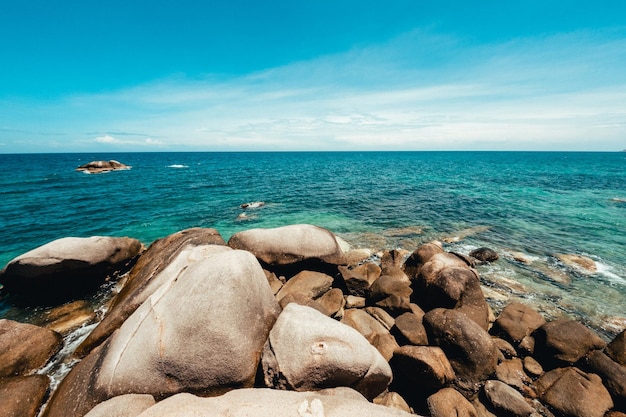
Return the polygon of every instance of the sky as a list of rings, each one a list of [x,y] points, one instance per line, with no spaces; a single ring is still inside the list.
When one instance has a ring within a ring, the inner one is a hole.
[[[205,151],[484,150],[613,151],[626,150],[626,1],[502,1],[340,0],[288,1],[106,0],[5,0],[0,3],[0,153],[65,152]]]

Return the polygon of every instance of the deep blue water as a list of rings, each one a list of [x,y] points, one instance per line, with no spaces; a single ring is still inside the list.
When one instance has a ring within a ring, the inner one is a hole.
[[[506,259],[491,267],[481,267],[489,285],[496,286],[498,277],[515,280],[528,287],[522,297],[560,303],[555,309],[584,317],[625,318],[626,284],[626,153],[482,152],[372,152],[322,153],[137,153],[115,154],[0,154],[0,265],[35,247],[61,237],[103,235],[136,237],[147,244],[171,233],[193,226],[216,228],[226,240],[236,231],[254,227],[272,227],[296,223],[311,223],[326,227],[356,245],[375,249],[399,247],[412,251],[418,243],[466,232],[468,236],[446,249],[464,251],[480,246],[489,246],[500,252],[519,251],[533,257],[541,265],[528,267]],[[551,256],[556,253],[585,254],[599,263],[600,272],[587,277],[565,268]],[[91,176],[75,171],[76,166],[98,159],[115,159],[134,167],[130,170]],[[570,275],[571,283],[556,282],[541,271],[543,265]],[[247,212],[247,220],[238,219],[242,202],[265,201],[264,208]]]

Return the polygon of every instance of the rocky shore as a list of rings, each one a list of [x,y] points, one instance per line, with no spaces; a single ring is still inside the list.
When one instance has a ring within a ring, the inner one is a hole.
[[[157,240],[147,250],[136,239],[103,237],[59,239],[14,259],[0,273],[5,297],[21,305],[48,305],[38,325],[0,319],[0,416],[82,417],[117,416],[133,417],[208,416],[399,416],[417,414],[436,417],[467,416],[626,417],[626,332],[607,342],[578,321],[563,319],[548,321],[537,311],[519,302],[509,303],[496,317],[485,299],[475,262],[496,261],[498,254],[484,247],[468,255],[448,252],[437,242],[425,243],[407,255],[397,250],[386,250],[374,261],[368,252],[352,248],[329,231],[312,225],[295,225],[273,229],[253,229],[237,233],[226,242],[215,229],[191,228]],[[49,364],[57,361],[72,368],[58,385],[50,382]],[[66,352],[69,334],[81,327],[91,331],[74,350]],[[111,297],[98,300],[104,313],[98,316],[93,307],[94,288],[111,288]],[[584,260],[574,259],[583,268]]]

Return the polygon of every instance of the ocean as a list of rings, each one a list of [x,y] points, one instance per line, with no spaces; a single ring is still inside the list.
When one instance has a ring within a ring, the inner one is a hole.
[[[0,154],[0,268],[18,255],[60,237],[102,235],[136,237],[147,245],[157,239],[189,227],[215,227],[226,240],[234,233],[243,229],[310,223],[330,229],[353,246],[376,251],[395,248],[413,251],[418,245],[435,239],[444,241],[444,249],[465,254],[478,247],[490,247],[501,255],[497,262],[478,266],[485,294],[496,312],[513,299],[533,305],[549,318],[572,317],[587,323],[608,339],[626,326],[626,153],[494,152],[244,152],[218,153]],[[110,158],[132,166],[131,170],[95,175],[74,171],[80,164]],[[595,260],[598,271],[590,273],[563,264],[556,254],[579,254]],[[0,317],[10,314],[12,307],[0,298]],[[241,204],[261,201],[265,203],[261,208],[243,210]]]

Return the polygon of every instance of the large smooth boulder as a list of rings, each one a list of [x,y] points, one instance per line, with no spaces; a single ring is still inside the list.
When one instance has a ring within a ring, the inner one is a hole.
[[[418,277],[420,267],[427,262],[436,254],[443,253],[444,251],[440,242],[434,241],[419,246],[406,260],[403,265],[403,269],[410,279],[414,279]]]
[[[0,379],[0,415],[10,417],[36,417],[49,389],[49,380],[47,376],[43,375],[30,375]]]
[[[262,362],[266,385],[270,387],[287,388],[301,391],[342,386],[353,388],[371,400],[386,389],[392,378],[391,370],[387,362],[377,350],[358,332],[349,326],[332,319],[309,307],[291,303],[282,311],[270,333],[266,348],[264,350]]]
[[[317,260],[332,264],[342,264],[344,260],[344,253],[333,233],[320,227],[306,224],[299,224],[269,229],[252,229],[236,233],[228,240],[228,245],[234,249],[239,249],[251,252],[260,260],[269,265],[286,265],[309,260]]]
[[[189,394],[179,394],[160,402],[144,412],[140,417],[221,417],[225,416],[256,417],[409,417],[413,415],[403,411],[368,402],[364,397],[354,390],[347,388],[333,388],[312,392],[300,392],[265,389],[242,389],[229,392],[219,397],[207,398],[196,397]]]
[[[517,344],[525,337],[530,335],[537,329],[545,324],[546,322],[542,315],[532,308],[521,303],[517,302],[510,302],[502,311],[494,323],[491,332],[496,335],[504,337],[505,339]]]
[[[154,398],[148,394],[127,394],[112,398],[99,404],[86,414],[84,417],[136,417],[156,403]]]
[[[159,399],[184,391],[205,395],[214,395],[235,388],[253,386],[263,347],[280,310],[261,267],[253,255],[245,251],[231,250],[215,254],[191,265],[174,280],[162,286],[137,309],[108,341],[94,350],[67,375],[58,388],[46,411],[48,417],[84,414],[96,404],[112,397],[130,393],[150,394]]]
[[[495,373],[498,359],[498,351],[497,346],[486,331],[466,315],[456,310],[442,309],[434,309],[424,315],[424,325],[428,334],[428,338],[431,343],[442,348],[451,364],[457,376],[455,383],[465,396],[472,397],[480,388],[480,383],[486,380]]]
[[[536,356],[544,366],[549,368],[576,363],[580,359],[592,350],[602,349],[607,345],[599,336],[582,324],[574,320],[564,319],[559,319],[554,321],[547,323],[536,330],[533,334],[535,341],[535,347],[534,352]]]
[[[143,250],[143,245],[136,239],[125,237],[113,237],[95,236],[86,238],[76,237],[68,237],[55,240],[21,255],[10,261],[0,273],[0,281],[4,286],[4,291],[17,296],[29,303],[51,304],[79,297],[97,289],[110,275],[125,269],[128,265]]]
[[[215,229],[205,228],[192,228],[177,232],[154,242],[150,246],[139,258],[129,273],[126,283],[114,300],[105,317],[75,351],[75,356],[83,357],[107,338],[151,295],[164,283],[176,278],[187,266],[200,260],[214,252],[226,250],[225,242],[221,236]]]
[[[602,417],[607,411],[613,407],[613,402],[609,393],[602,383],[601,378],[594,374],[587,374],[576,368],[570,367],[568,368],[558,368],[545,374],[536,381],[536,388],[541,400],[555,410],[561,415],[567,417]]]
[[[127,165],[115,160],[111,160],[107,161],[103,160],[98,160],[96,161],[92,161],[86,164],[84,164],[76,168],[76,171],[87,173],[104,173],[117,170],[128,170],[132,168],[131,166]]]
[[[25,375],[41,368],[61,349],[63,342],[61,335],[54,331],[33,325],[5,319],[0,319],[0,377]]]

